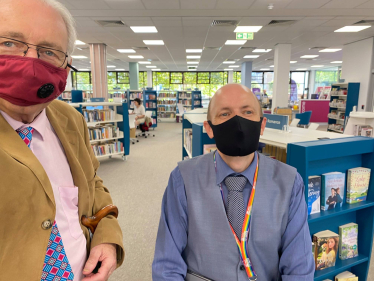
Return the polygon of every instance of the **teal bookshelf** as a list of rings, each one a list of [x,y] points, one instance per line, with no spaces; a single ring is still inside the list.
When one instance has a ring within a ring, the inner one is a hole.
[[[353,137],[349,138],[295,143],[288,145],[287,154],[287,164],[297,168],[304,181],[305,187],[305,195],[307,198],[308,176],[318,175],[331,172],[342,172],[347,173],[347,170],[356,167],[365,167],[374,170],[374,139],[363,137]],[[374,228],[374,181],[372,175],[371,177],[367,201],[351,205],[345,203],[341,209],[330,210],[308,216],[308,222],[311,236],[319,231],[330,230],[339,234],[339,226],[345,224],[353,222],[358,224],[359,228],[358,242],[359,256],[355,258],[346,260],[341,260],[337,256],[336,266],[319,271],[316,271],[314,281],[321,281],[327,279],[333,280],[336,275],[347,270],[358,276],[360,281],[366,281],[368,276],[372,249]]]
[[[129,90],[127,91],[128,99],[128,109],[133,110],[134,108],[134,100],[135,98],[139,98],[143,103],[144,101],[144,99],[143,90]]]
[[[192,109],[201,108],[202,108],[202,96],[201,91],[199,91],[195,90],[197,91],[192,91]]]
[[[157,118],[158,114],[157,101],[157,91],[148,89],[143,91],[143,98],[144,106],[146,111],[152,111],[152,119],[153,121],[152,128],[156,128],[157,126]]]
[[[181,103],[187,110],[192,110],[198,108],[202,108],[202,98],[201,91],[197,90],[192,91],[190,90],[186,91],[178,91],[177,96],[177,103]]]

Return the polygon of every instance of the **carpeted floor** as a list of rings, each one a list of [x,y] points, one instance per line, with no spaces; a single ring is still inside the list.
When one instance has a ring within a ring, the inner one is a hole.
[[[111,192],[114,203],[119,209],[119,221],[123,232],[126,255],[124,264],[112,274],[110,281],[151,281],[151,266],[153,258],[155,242],[160,214],[161,200],[170,174],[182,157],[182,125],[175,123],[160,123],[156,131],[151,131],[157,137],[139,138],[140,142],[131,146],[130,156],[126,162],[118,158],[103,160],[98,173],[103,179],[105,184]],[[374,263],[372,263],[370,276],[368,281],[374,281]],[[327,130],[321,126],[320,130]]]

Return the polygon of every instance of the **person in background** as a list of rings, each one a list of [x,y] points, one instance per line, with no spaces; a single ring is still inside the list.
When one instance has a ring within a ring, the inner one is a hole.
[[[134,104],[135,106],[133,114],[135,114],[136,115],[135,120],[136,125],[138,126],[143,123],[145,122],[145,108],[140,99],[139,98],[135,98],[137,99],[134,99]]]
[[[56,0],[0,0],[0,205],[0,280],[43,280],[106,281],[115,269],[122,264],[124,257],[122,234],[118,221],[112,216],[103,217],[97,226],[95,233],[91,236],[89,230],[80,223],[82,215],[91,216],[106,206],[113,203],[108,190],[96,173],[100,164],[93,153],[90,143],[87,126],[82,114],[66,103],[55,100],[65,89],[67,77],[70,70],[76,34],[73,18],[67,9]],[[100,261],[101,266],[97,273],[92,272]]]
[[[153,281],[181,281],[194,275],[217,281],[252,280],[263,280],[312,281],[314,277],[314,264],[308,222],[307,206],[305,201],[303,180],[294,168],[258,153],[259,139],[265,129],[266,122],[256,96],[247,87],[236,84],[229,84],[219,89],[213,97],[209,105],[207,119],[204,123],[208,136],[215,139],[217,151],[180,162],[172,172],[163,198],[153,264]]]

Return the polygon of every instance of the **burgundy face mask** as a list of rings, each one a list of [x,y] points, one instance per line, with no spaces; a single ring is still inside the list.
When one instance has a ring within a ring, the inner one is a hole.
[[[39,59],[27,57],[4,55],[0,55],[0,97],[15,105],[22,106],[29,106],[39,104],[48,103],[56,98],[65,90],[67,77],[67,73],[66,69],[56,67],[46,62]]]

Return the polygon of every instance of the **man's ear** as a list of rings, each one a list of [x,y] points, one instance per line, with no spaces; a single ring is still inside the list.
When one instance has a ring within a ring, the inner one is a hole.
[[[213,131],[211,127],[208,122],[209,121],[204,121],[204,127],[210,139],[213,139],[214,137]]]
[[[263,117],[263,120],[261,126],[261,134],[262,136],[265,129],[267,121],[267,118],[265,117]]]

